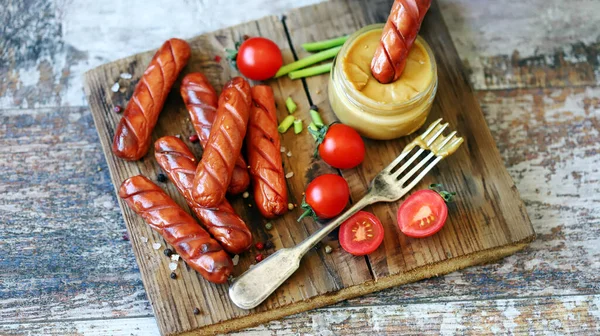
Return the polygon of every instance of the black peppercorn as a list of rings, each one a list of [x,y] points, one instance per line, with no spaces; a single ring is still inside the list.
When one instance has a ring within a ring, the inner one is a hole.
[[[269,249],[274,248],[274,244],[269,240],[267,240],[264,244],[264,248],[267,249]]]
[[[174,272],[173,271],[170,275],[171,280],[172,279],[176,279],[177,278],[177,274]]]
[[[168,257],[171,257],[173,253],[174,252],[170,249],[168,248],[164,250],[164,255]]]
[[[167,178],[165,174],[161,173],[160,172],[157,176],[158,183],[159,182],[166,182],[167,180]]]
[[[200,309],[196,307],[195,309],[194,307],[193,314],[195,315],[199,315],[200,313]]]

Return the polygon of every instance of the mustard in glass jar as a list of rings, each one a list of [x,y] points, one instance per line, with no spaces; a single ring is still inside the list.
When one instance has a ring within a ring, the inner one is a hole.
[[[408,54],[405,68],[399,79],[389,84],[381,84],[371,74],[370,64],[381,37],[383,24],[374,24],[362,28],[349,37],[335,59],[330,76],[328,90],[329,100],[333,110],[340,121],[354,128],[362,135],[368,138],[382,140],[393,139],[410,134],[420,128],[425,122],[432,105],[437,89],[437,67],[433,53],[429,46],[421,37],[417,37]]]

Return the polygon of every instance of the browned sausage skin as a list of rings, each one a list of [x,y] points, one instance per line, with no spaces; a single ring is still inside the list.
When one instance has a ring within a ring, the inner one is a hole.
[[[173,136],[167,136],[159,139],[155,142],[155,157],[158,163],[183,196],[200,221],[208,231],[223,247],[227,251],[234,254],[238,254],[248,249],[252,243],[252,235],[245,223],[236,213],[227,200],[225,200],[215,208],[205,208],[200,206],[193,201],[192,195],[193,181],[196,167],[198,163],[193,154],[183,141]]]
[[[146,154],[150,146],[152,130],[155,126],[169,92],[178,75],[186,64],[190,56],[190,47],[187,42],[174,38],[165,42],[155,55],[138,83],[132,96],[116,129],[113,141],[112,150],[118,157],[128,160],[138,160]]]
[[[119,195],[128,205],[131,209],[139,215],[170,244],[188,265],[197,271],[207,280],[214,283],[225,283],[234,268],[231,258],[213,238],[200,226],[196,223],[193,217],[176,204],[164,191],[144,176],[138,175],[125,180],[120,187]]]
[[[254,197],[258,208],[264,217],[271,218],[284,214],[288,209],[288,203],[287,188],[280,151],[280,141],[277,127],[276,108],[272,89],[264,84],[252,87],[252,95],[253,103],[251,109],[248,130],[248,134],[246,139],[250,172],[254,186]]]
[[[189,112],[190,118],[203,148],[206,147],[209,137],[211,129],[217,113],[218,96],[216,92],[205,76],[201,73],[196,72],[188,74],[183,78],[180,93]],[[230,184],[228,187],[228,192],[233,195],[238,194],[246,190],[250,181],[246,163],[241,155],[237,157]]]
[[[382,36],[371,63],[371,70],[374,77],[381,83],[386,84],[397,80],[403,72],[409,51],[416,38],[424,17],[431,4],[431,0],[395,0],[386,23],[383,29]]]
[[[201,160],[197,167],[193,188],[193,198],[195,202],[204,207],[216,207],[222,202],[231,179],[236,160],[240,155],[242,145],[246,132],[251,100],[250,86],[247,81],[240,77],[235,77],[224,88],[219,99],[217,115]]]

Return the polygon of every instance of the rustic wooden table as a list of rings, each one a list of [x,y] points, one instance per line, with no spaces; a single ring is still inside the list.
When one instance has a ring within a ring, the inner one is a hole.
[[[262,325],[238,334],[402,334],[571,333],[600,333],[600,40],[600,1],[572,1],[484,2],[473,0],[440,0],[443,15],[469,74],[505,163],[526,204],[538,237],[526,250],[496,263],[467,269],[444,276],[376,293]],[[251,1],[242,2],[193,0],[168,4],[159,1],[9,0],[1,6],[0,67],[0,252],[0,335],[158,335],[158,330],[144,291],[129,242],[121,239],[125,229],[81,84],[83,72],[97,65],[157,46],[170,36],[186,37],[315,2],[311,0]]]

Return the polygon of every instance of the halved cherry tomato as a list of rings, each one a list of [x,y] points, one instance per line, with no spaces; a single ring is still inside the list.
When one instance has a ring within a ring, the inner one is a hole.
[[[364,211],[360,211],[341,224],[339,235],[339,242],[343,249],[349,253],[358,256],[369,254],[375,251],[382,243],[384,235],[384,230],[382,224],[374,214]]]
[[[328,164],[335,168],[344,169],[349,169],[357,166],[363,161],[365,154],[365,147],[364,142],[358,132],[349,126],[343,124],[335,123],[322,130],[322,141],[318,147],[319,156]]]
[[[417,191],[408,197],[401,205],[398,210],[397,218],[399,229],[408,236],[416,238],[428,237],[438,232],[444,226],[447,216],[447,206],[444,199],[439,193],[433,190],[426,189]]]
[[[307,187],[305,194],[305,199],[301,207],[306,210],[298,220],[299,221],[307,215],[315,215],[320,218],[325,219],[335,217],[344,209],[348,202],[349,198],[349,188],[345,179],[338,175],[334,174],[324,174],[311,181]]]
[[[278,46],[272,41],[266,38],[260,37],[253,37],[244,41],[241,45],[237,53],[236,64],[241,73],[246,77],[253,80],[265,80],[274,76],[282,65],[283,61],[281,52]]]

